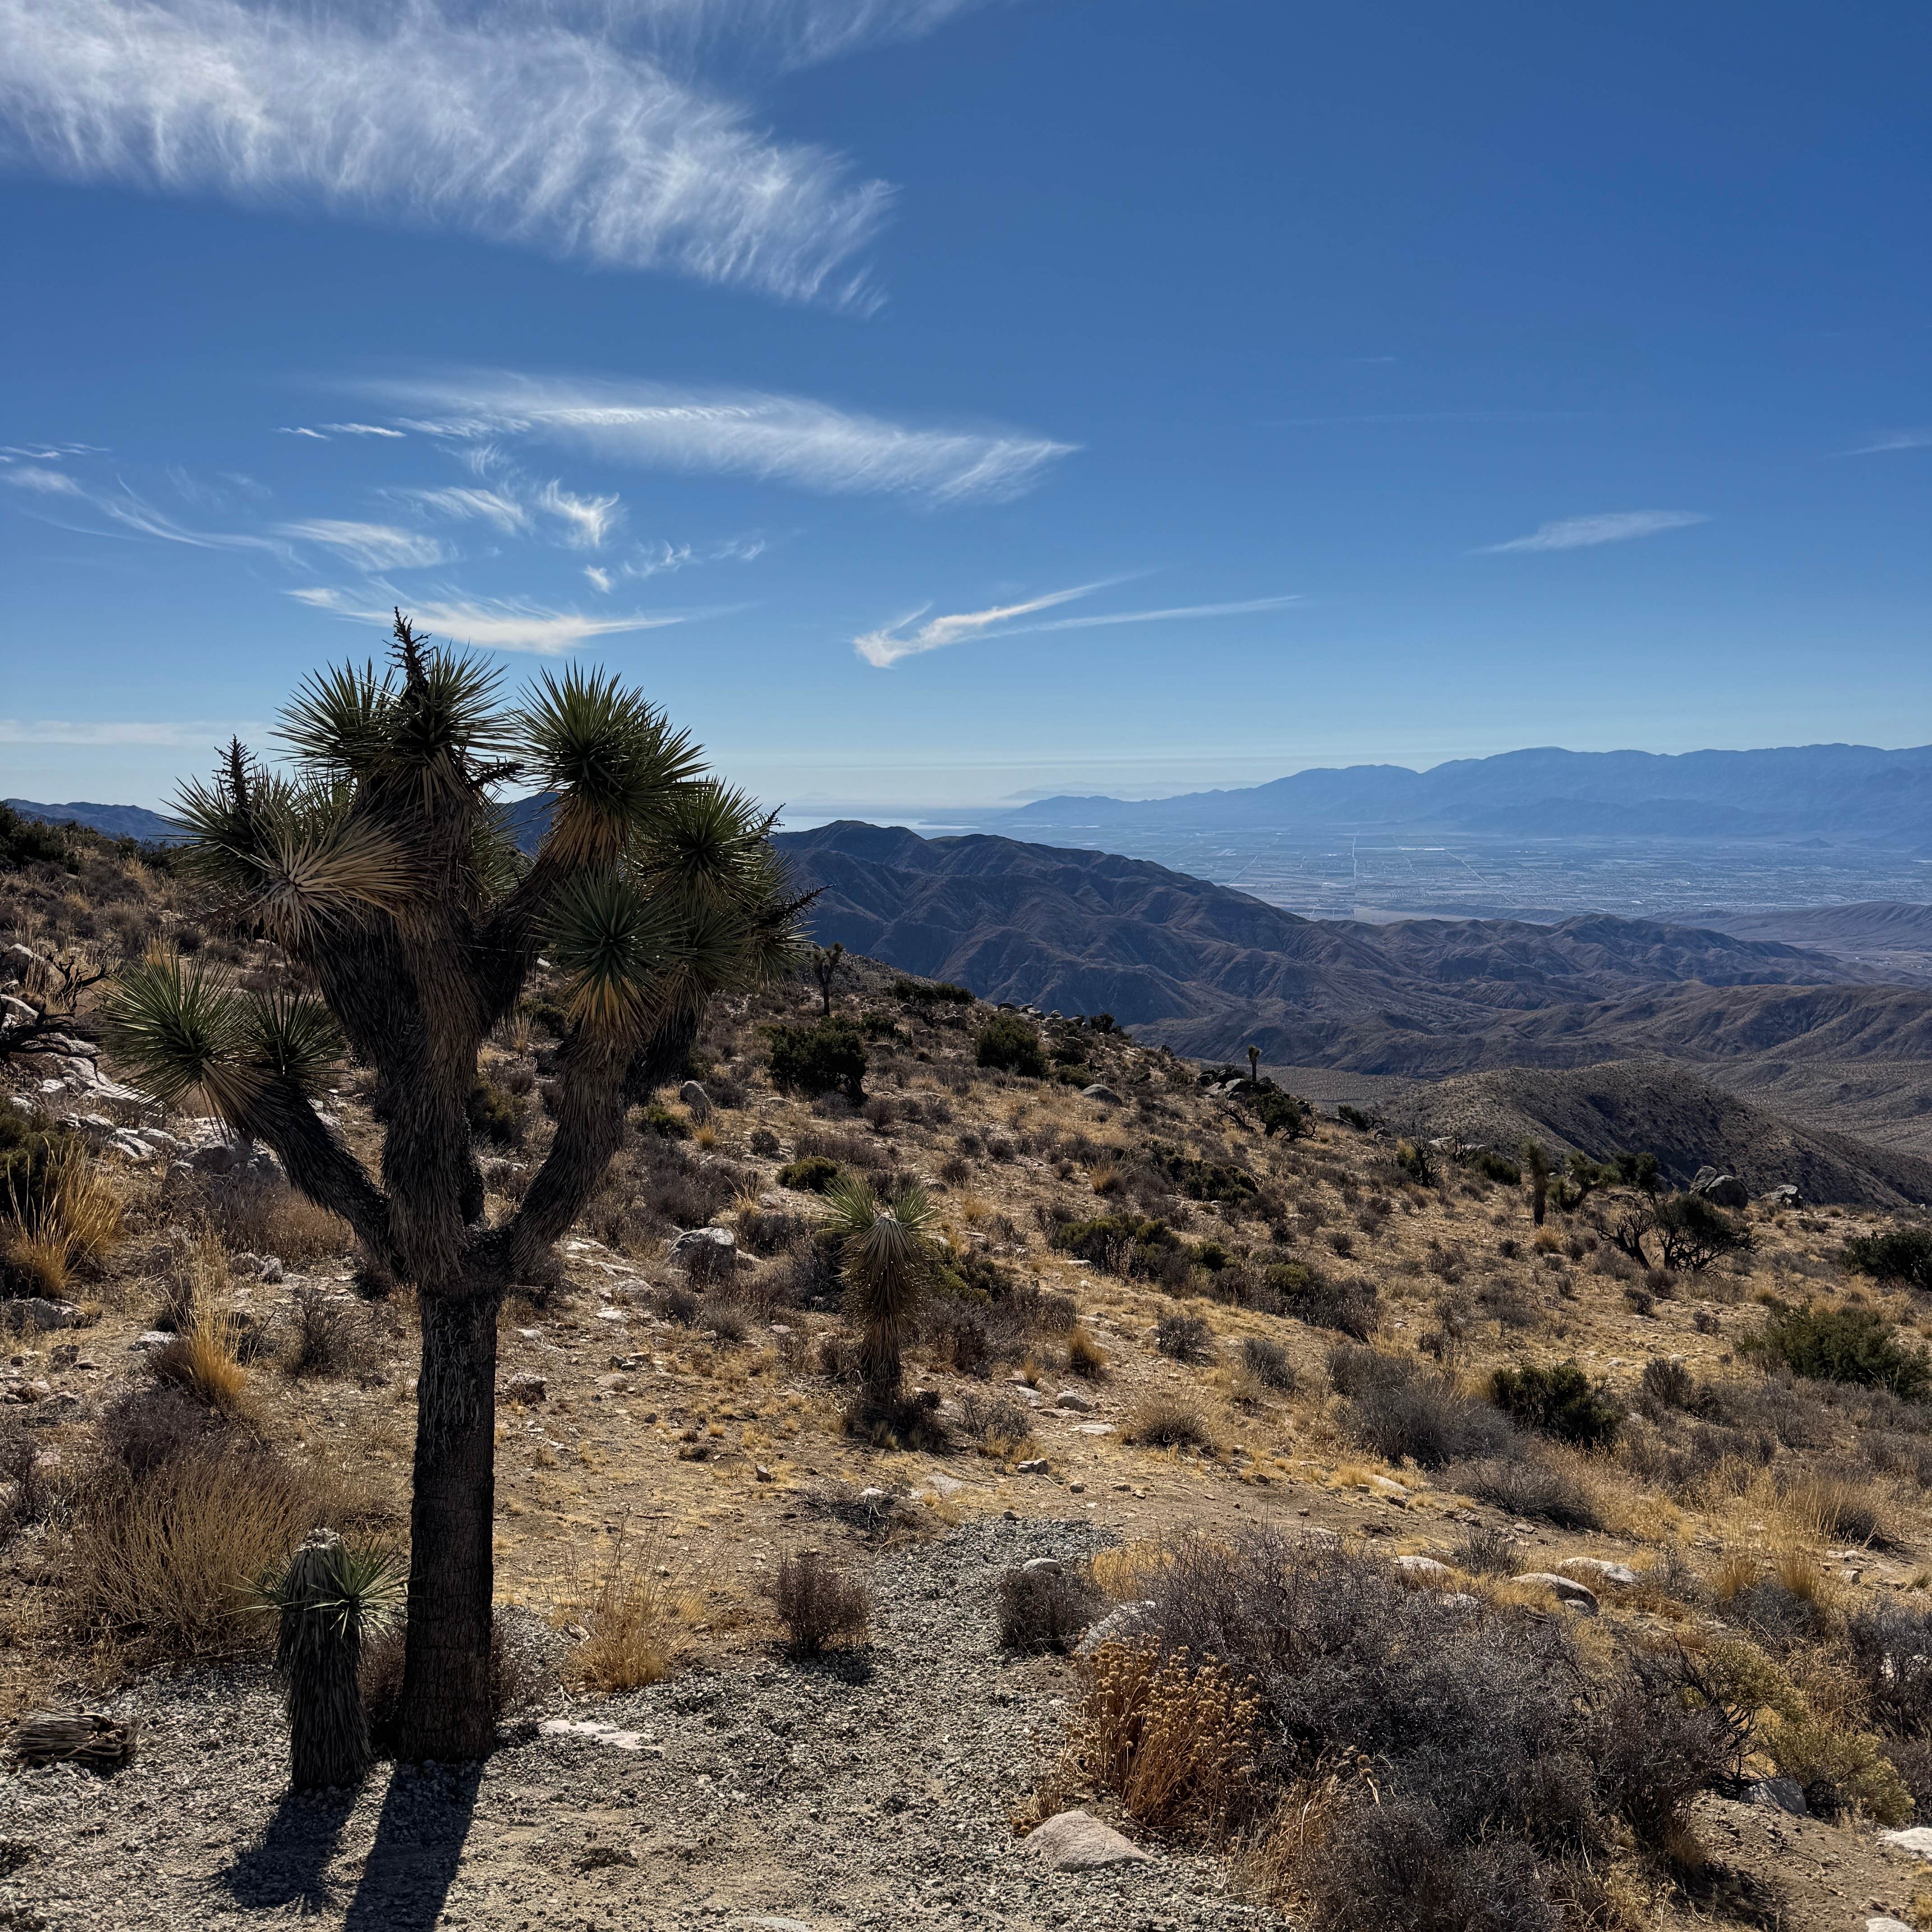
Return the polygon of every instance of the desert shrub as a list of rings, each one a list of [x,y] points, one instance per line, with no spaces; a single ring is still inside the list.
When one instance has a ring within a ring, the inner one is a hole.
[[[1156,1325],[1156,1346],[1159,1352],[1175,1360],[1184,1363],[1200,1363],[1214,1360],[1216,1352],[1214,1337],[1207,1322],[1199,1317],[1178,1314],[1160,1317]]]
[[[1594,1496],[1578,1474],[1549,1457],[1516,1454],[1494,1456],[1451,1466],[1444,1474],[1444,1483],[1478,1501],[1488,1503],[1514,1516],[1547,1522],[1564,1529],[1596,1530],[1603,1528],[1602,1516]]]
[[[1053,1246],[1121,1277],[1158,1277],[1164,1262],[1180,1251],[1180,1240],[1164,1220],[1123,1214],[1058,1224],[1050,1238]]]
[[[999,1638],[1002,1647],[1030,1652],[1069,1649],[1105,1606],[1105,1596],[1088,1577],[1054,1564],[1010,1568],[1000,1576],[998,1588]]]
[[[1156,1143],[1148,1150],[1147,1159],[1150,1168],[1191,1200],[1238,1204],[1252,1201],[1260,1191],[1258,1184],[1244,1169],[1229,1162],[1218,1162],[1190,1155]]]
[[[554,1618],[588,1633],[567,1661],[568,1676],[586,1688],[608,1693],[633,1690],[661,1681],[670,1671],[673,1642],[685,1600],[651,1545],[638,1543],[622,1524],[610,1550],[594,1568],[570,1564]]]
[[[1213,1448],[1213,1438],[1200,1409],[1183,1396],[1156,1392],[1142,1399],[1133,1408],[1127,1420],[1124,1439],[1140,1446],[1160,1448],[1192,1447],[1204,1450]]]
[[[1932,1612],[1898,1603],[1882,1603],[1857,1609],[1845,1618],[1844,1648],[1858,1680],[1869,1713],[1886,1738],[1887,1752],[1902,1776],[1922,1816],[1932,1797]]]
[[[1192,1664],[1183,1648],[1165,1654],[1154,1643],[1103,1643],[1084,1668],[1084,1696],[1068,1725],[1060,1774],[1072,1787],[1112,1791],[1130,1815],[1156,1832],[1216,1832],[1246,1812],[1252,1798],[1260,1699],[1249,1685],[1238,1684],[1225,1664],[1214,1657]]]
[[[0,1425],[0,1544],[22,1528],[44,1521],[54,1514],[62,1490],[55,1478],[53,1462],[46,1456],[35,1430],[20,1420],[10,1420]]]
[[[237,1655],[259,1646],[264,1634],[240,1612],[252,1580],[282,1562],[305,1534],[322,1526],[341,1528],[366,1514],[365,1506],[318,1466],[298,1467],[230,1432],[182,1438],[172,1450],[144,1442],[155,1458],[139,1468],[124,1455],[104,1461],[80,1488],[64,1584],[68,1615],[77,1633],[154,1662],[185,1663]]]
[[[1659,1410],[1688,1409],[1696,1396],[1696,1379],[1682,1361],[1656,1358],[1647,1363],[1640,1382],[1640,1404],[1654,1417]]]
[[[838,1162],[823,1155],[810,1154],[790,1162],[780,1168],[777,1178],[781,1186],[793,1191],[825,1193],[840,1179],[843,1170]]]
[[[975,1037],[976,1065],[1037,1078],[1046,1078],[1049,1069],[1037,1029],[1016,1013],[995,1012]]]
[[[1076,1325],[1066,1337],[1066,1367],[1068,1372],[1089,1380],[1105,1380],[1108,1374],[1108,1357],[1084,1327]]]
[[[1593,1383],[1573,1359],[1549,1368],[1531,1364],[1516,1369],[1498,1369],[1492,1378],[1491,1400],[1519,1426],[1585,1448],[1608,1447],[1614,1441],[1624,1416],[1621,1407],[1611,1400],[1600,1384]]]
[[[1844,1245],[1844,1259],[1847,1267],[1883,1281],[1895,1281],[1921,1290],[1932,1290],[1932,1229],[1900,1228],[1874,1234],[1853,1237]]]
[[[1373,1282],[1358,1276],[1339,1280],[1305,1263],[1284,1262],[1272,1264],[1262,1271],[1262,1285],[1278,1299],[1280,1311],[1310,1326],[1334,1330],[1366,1342],[1379,1322],[1379,1294]]]
[[[1292,1393],[1298,1382],[1294,1368],[1285,1349],[1278,1343],[1268,1338],[1251,1336],[1244,1339],[1241,1347],[1241,1364],[1245,1372],[1263,1387],[1281,1394]]]
[[[818,1552],[808,1550],[784,1556],[767,1591],[785,1633],[785,1653],[796,1661],[816,1657],[830,1645],[862,1645],[866,1641],[869,1630],[870,1597],[864,1586],[846,1577]]]
[[[1170,1829],[1284,1816],[1292,1878],[1319,1932],[1552,1932],[1574,1857],[1604,1854],[1629,1831],[1651,1846],[1667,1842],[1689,1798],[1725,1776],[1728,1730],[1720,1712],[1694,1708],[1670,1667],[1580,1649],[1565,1624],[1507,1609],[1445,1612],[1434,1594],[1409,1589],[1393,1567],[1360,1552],[1294,1543],[1274,1530],[1250,1530],[1232,1538],[1182,1537],[1150,1578],[1138,1646],[1104,1645],[1087,1669],[1086,1694],[1069,1728],[1067,1780],[1114,1791],[1143,1821]],[[1170,1813],[1139,1798],[1100,1742],[1122,1728],[1119,1712],[1151,1706],[1130,1674],[1166,1669],[1168,1704],[1226,1741],[1218,1773],[1206,1780],[1220,1816]],[[1230,1695],[1249,1701],[1240,1726],[1213,1723]],[[1220,1693],[1204,1696],[1187,1679],[1211,1665]]]
[[[768,1159],[776,1157],[781,1150],[781,1144],[777,1136],[768,1128],[759,1127],[752,1131],[748,1143],[751,1153],[756,1156]]]
[[[1520,1185],[1522,1177],[1520,1166],[1492,1150],[1485,1148],[1469,1156],[1466,1165],[1487,1179],[1498,1184],[1513,1187]]]
[[[510,1148],[521,1145],[526,1130],[527,1114],[524,1103],[507,1089],[486,1076],[479,1076],[472,1084],[465,1102],[465,1118],[472,1136],[499,1147]]]
[[[1450,1553],[1450,1562],[1473,1576],[1514,1576],[1520,1568],[1520,1553],[1514,1538],[1493,1528],[1480,1525],[1471,1529]]]
[[[761,1258],[771,1256],[788,1250],[806,1232],[806,1223],[800,1217],[778,1210],[755,1209],[740,1213],[736,1230],[740,1244],[748,1252]]]
[[[74,836],[38,820],[26,818],[7,806],[0,806],[0,870],[16,869],[29,864],[46,864],[74,870],[76,854]]]
[[[1664,1270],[1700,1272],[1722,1256],[1748,1252],[1754,1240],[1748,1226],[1698,1194],[1681,1193],[1660,1199],[1642,1191],[1626,1201],[1608,1233],[1612,1243],[1628,1257],[1648,1268],[1653,1264],[1646,1244],[1654,1236],[1660,1243],[1661,1264]]]
[[[367,1366],[370,1351],[365,1320],[346,1298],[330,1295],[316,1286],[304,1282],[296,1286],[292,1303],[292,1336],[284,1365],[292,1377],[338,1379],[356,1375]]]
[[[1353,1438],[1388,1462],[1411,1458],[1424,1468],[1441,1468],[1455,1461],[1508,1453],[1514,1431],[1493,1410],[1461,1394],[1450,1378],[1414,1360],[1385,1354],[1370,1348],[1345,1345],[1330,1352],[1330,1381],[1344,1399],[1344,1426]]]
[[[1359,1132],[1373,1133],[1380,1132],[1382,1123],[1375,1114],[1347,1103],[1341,1103],[1336,1108],[1336,1118],[1340,1123]]]
[[[272,1255],[298,1266],[332,1258],[353,1247],[354,1235],[346,1221],[304,1197],[280,1179],[250,1175],[212,1182],[206,1186],[198,1203],[201,1215],[230,1252]]]
[[[1032,1414],[1024,1405],[1008,1397],[969,1393],[962,1399],[958,1426],[962,1437],[982,1454],[1004,1458],[1016,1456],[1031,1442]]]
[[[1762,1327],[1740,1343],[1742,1351],[1808,1378],[1881,1388],[1909,1400],[1922,1399],[1932,1384],[1932,1364],[1924,1348],[1909,1349],[1899,1342],[1893,1325],[1874,1310],[1852,1307],[1821,1308],[1808,1303],[1796,1307],[1774,1299],[1768,1300]]]
[[[680,1141],[689,1138],[693,1132],[691,1122],[662,1103],[653,1100],[640,1108],[638,1123],[640,1133],[667,1140]]]
[[[970,1005],[976,997],[968,988],[952,982],[926,982],[902,976],[895,980],[887,989],[890,997],[921,1008],[932,1008],[946,1005]]]
[[[770,1070],[773,1084],[779,1088],[812,1095],[838,1091],[856,1107],[864,1101],[863,1083],[868,1064],[864,1041],[858,1030],[845,1020],[827,1018],[806,1024],[775,1024],[766,1028]]]

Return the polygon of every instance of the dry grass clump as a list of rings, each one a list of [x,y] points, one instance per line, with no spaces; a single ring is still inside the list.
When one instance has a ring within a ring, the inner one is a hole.
[[[1107,1355],[1083,1325],[1077,1324],[1067,1336],[1066,1344],[1067,1372],[1090,1380],[1103,1380],[1108,1378],[1109,1370]]]
[[[785,1633],[784,1653],[796,1662],[816,1658],[832,1645],[862,1646],[868,1639],[871,1599],[866,1587],[843,1574],[819,1551],[807,1550],[785,1556],[766,1591]]]
[[[22,1162],[18,1172],[10,1172],[4,1196],[0,1196],[0,1272],[10,1280],[14,1292],[56,1299],[64,1298],[79,1267],[98,1264],[119,1240],[123,1231],[122,1203],[110,1182],[77,1139],[55,1137],[36,1175]]]
[[[1200,1409],[1183,1396],[1156,1392],[1142,1398],[1130,1413],[1123,1439],[1142,1446],[1160,1448],[1191,1447],[1209,1450],[1214,1448],[1214,1437]]]
[[[1184,1364],[1205,1363],[1214,1360],[1216,1352],[1214,1335],[1205,1320],[1198,1316],[1176,1314],[1161,1317],[1156,1324],[1155,1343],[1159,1353]]]
[[[1452,1378],[1412,1358],[1389,1355],[1366,1346],[1344,1344],[1330,1351],[1329,1366],[1331,1382],[1343,1400],[1343,1424],[1351,1438],[1391,1463],[1410,1457],[1422,1467],[1436,1469],[1464,1459],[1508,1456],[1517,1450],[1516,1434],[1509,1421],[1490,1406],[1463,1396]]]
[[[232,1316],[202,1303],[194,1309],[186,1328],[148,1358],[151,1372],[158,1382],[178,1386],[221,1416],[235,1420],[245,1420],[253,1413],[248,1394],[249,1372],[240,1359],[241,1329]]]
[[[1155,1832],[1218,1834],[1248,1807],[1257,1767],[1257,1724],[1262,1701],[1250,1687],[1235,1684],[1226,1664],[1212,1656],[1193,1664],[1184,1646],[1164,1655],[1157,1644],[1102,1643],[1082,1666],[1083,1695],[1068,1725],[1054,1776],[1054,1795],[1101,1791],[1116,1796],[1129,1815]]]
[[[80,1636],[105,1643],[140,1664],[190,1662],[236,1656],[260,1646],[264,1631],[244,1614],[252,1580],[281,1561],[310,1530],[368,1520],[370,1504],[326,1469],[297,1466],[230,1432],[200,1435],[183,1421],[173,1441],[142,1441],[138,1466],[110,1454],[82,1484],[77,1497],[64,1586],[68,1621]]]
[[[353,1232],[340,1216],[314,1203],[281,1181],[243,1178],[209,1184],[201,1204],[203,1214],[230,1252],[272,1255],[290,1264],[306,1264],[342,1256],[355,1247]]]
[[[997,1459],[1011,1460],[1031,1444],[1032,1414],[1026,1406],[1011,1399],[970,1392],[962,1399],[958,1426],[962,1436],[982,1454]]]
[[[676,1629],[693,1609],[688,1594],[677,1586],[652,1546],[634,1542],[623,1525],[602,1564],[589,1573],[580,1568],[573,1552],[564,1591],[552,1620],[586,1632],[566,1666],[571,1678],[589,1689],[612,1692],[635,1689],[662,1680],[670,1670]]]

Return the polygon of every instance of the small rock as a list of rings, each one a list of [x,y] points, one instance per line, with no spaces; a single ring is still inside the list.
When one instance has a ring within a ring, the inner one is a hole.
[[[712,1110],[712,1103],[706,1090],[695,1080],[686,1080],[679,1089],[678,1098],[694,1118],[701,1121],[708,1119]]]
[[[1932,1858],[1932,1826],[1921,1826],[1879,1833],[1880,1842],[1925,1858]]]
[[[744,1923],[748,1928],[756,1928],[756,1932],[813,1932],[813,1928],[806,1922],[793,1918],[778,1916],[766,1916],[748,1919]]]
[[[1546,1588],[1567,1607],[1592,1616],[1598,1612],[1598,1602],[1595,1594],[1586,1586],[1568,1577],[1550,1572],[1534,1572],[1520,1574],[1510,1580],[1520,1586],[1530,1586]]]
[[[1410,1492],[1404,1485],[1390,1478],[1378,1475],[1370,1475],[1366,1480],[1366,1486],[1372,1493],[1396,1505],[1406,1507]]]
[[[670,1245],[669,1253],[674,1258],[688,1260],[698,1250],[708,1246],[727,1255],[735,1252],[735,1237],[731,1231],[721,1228],[706,1226],[681,1232]]]
[[[504,1396],[507,1400],[528,1404],[542,1402],[547,1399],[547,1382],[544,1376],[532,1371],[519,1371],[508,1378],[503,1385]]]
[[[1418,1554],[1400,1555],[1394,1559],[1396,1566],[1412,1576],[1431,1582],[1448,1581],[1451,1574],[1448,1567],[1436,1559]]]
[[[1888,1916],[1868,1918],[1865,1922],[1865,1932],[1912,1932],[1912,1928],[1895,1918]]]
[[[1049,1556],[1042,1556],[1027,1560],[1021,1567],[1024,1572],[1053,1574],[1063,1574],[1064,1566],[1060,1559]]]
[[[1082,1810],[1059,1813],[1035,1828],[1024,1842],[1029,1850],[1043,1857],[1053,1869],[1064,1870],[1091,1870],[1125,1864],[1153,1862],[1152,1856]]]
[[[772,1472],[765,1466],[759,1465],[754,1466],[754,1480],[760,1483],[770,1483],[775,1480]]]
[[[1108,1641],[1130,1640],[1141,1628],[1148,1612],[1155,1607],[1153,1600],[1122,1604],[1091,1625],[1083,1636],[1078,1646],[1078,1654],[1090,1654]]]
[[[1082,1097],[1106,1106],[1117,1106],[1123,1104],[1120,1096],[1105,1084],[1097,1083],[1082,1089]]]
[[[1636,1572],[1626,1565],[1603,1559],[1574,1556],[1559,1562],[1556,1567],[1559,1573],[1600,1587],[1606,1584],[1621,1588],[1634,1588],[1640,1580]]]
[[[1094,1405],[1091,1400],[1083,1390],[1071,1388],[1062,1389],[1055,1399],[1056,1406],[1062,1409],[1084,1413],[1091,1412]]]
[[[1772,1808],[1794,1816],[1804,1816],[1810,1815],[1802,1786],[1794,1779],[1786,1776],[1776,1776],[1754,1782],[1749,1787],[1749,1802],[1754,1804]]]
[[[1115,1432],[1114,1425],[1106,1423],[1087,1423],[1078,1426],[1076,1432],[1088,1436],[1102,1436]]]
[[[24,1297],[0,1303],[0,1326],[16,1333],[28,1330],[40,1332],[81,1326],[83,1319],[80,1310],[73,1304],[40,1297]]]
[[[1042,1474],[1046,1472],[1048,1464],[1045,1458],[1032,1458],[1020,1461],[1016,1466],[1017,1473],[1023,1474]]]
[[[153,1330],[144,1332],[128,1346],[130,1352],[146,1353],[167,1348],[176,1339],[175,1335],[167,1331]]]

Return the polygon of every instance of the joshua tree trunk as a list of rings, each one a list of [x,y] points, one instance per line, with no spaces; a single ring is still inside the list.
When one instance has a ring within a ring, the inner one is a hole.
[[[422,1299],[422,1348],[414,1468],[404,1699],[399,1714],[399,1730],[410,1757],[461,1762],[487,1754],[496,1719],[489,1682],[494,1598],[494,1405],[498,1294],[481,1288],[461,1295],[427,1295]]]

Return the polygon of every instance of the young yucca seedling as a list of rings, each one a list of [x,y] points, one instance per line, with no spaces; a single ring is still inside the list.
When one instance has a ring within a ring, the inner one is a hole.
[[[401,1601],[404,1579],[394,1552],[377,1546],[347,1544],[333,1531],[320,1528],[300,1545],[280,1574],[262,1579],[256,1588],[260,1604],[280,1616],[276,1666],[284,1680],[290,1732],[291,1785],[296,1790],[350,1786],[361,1780],[372,1754],[359,1681],[364,1642],[391,1623]]]

